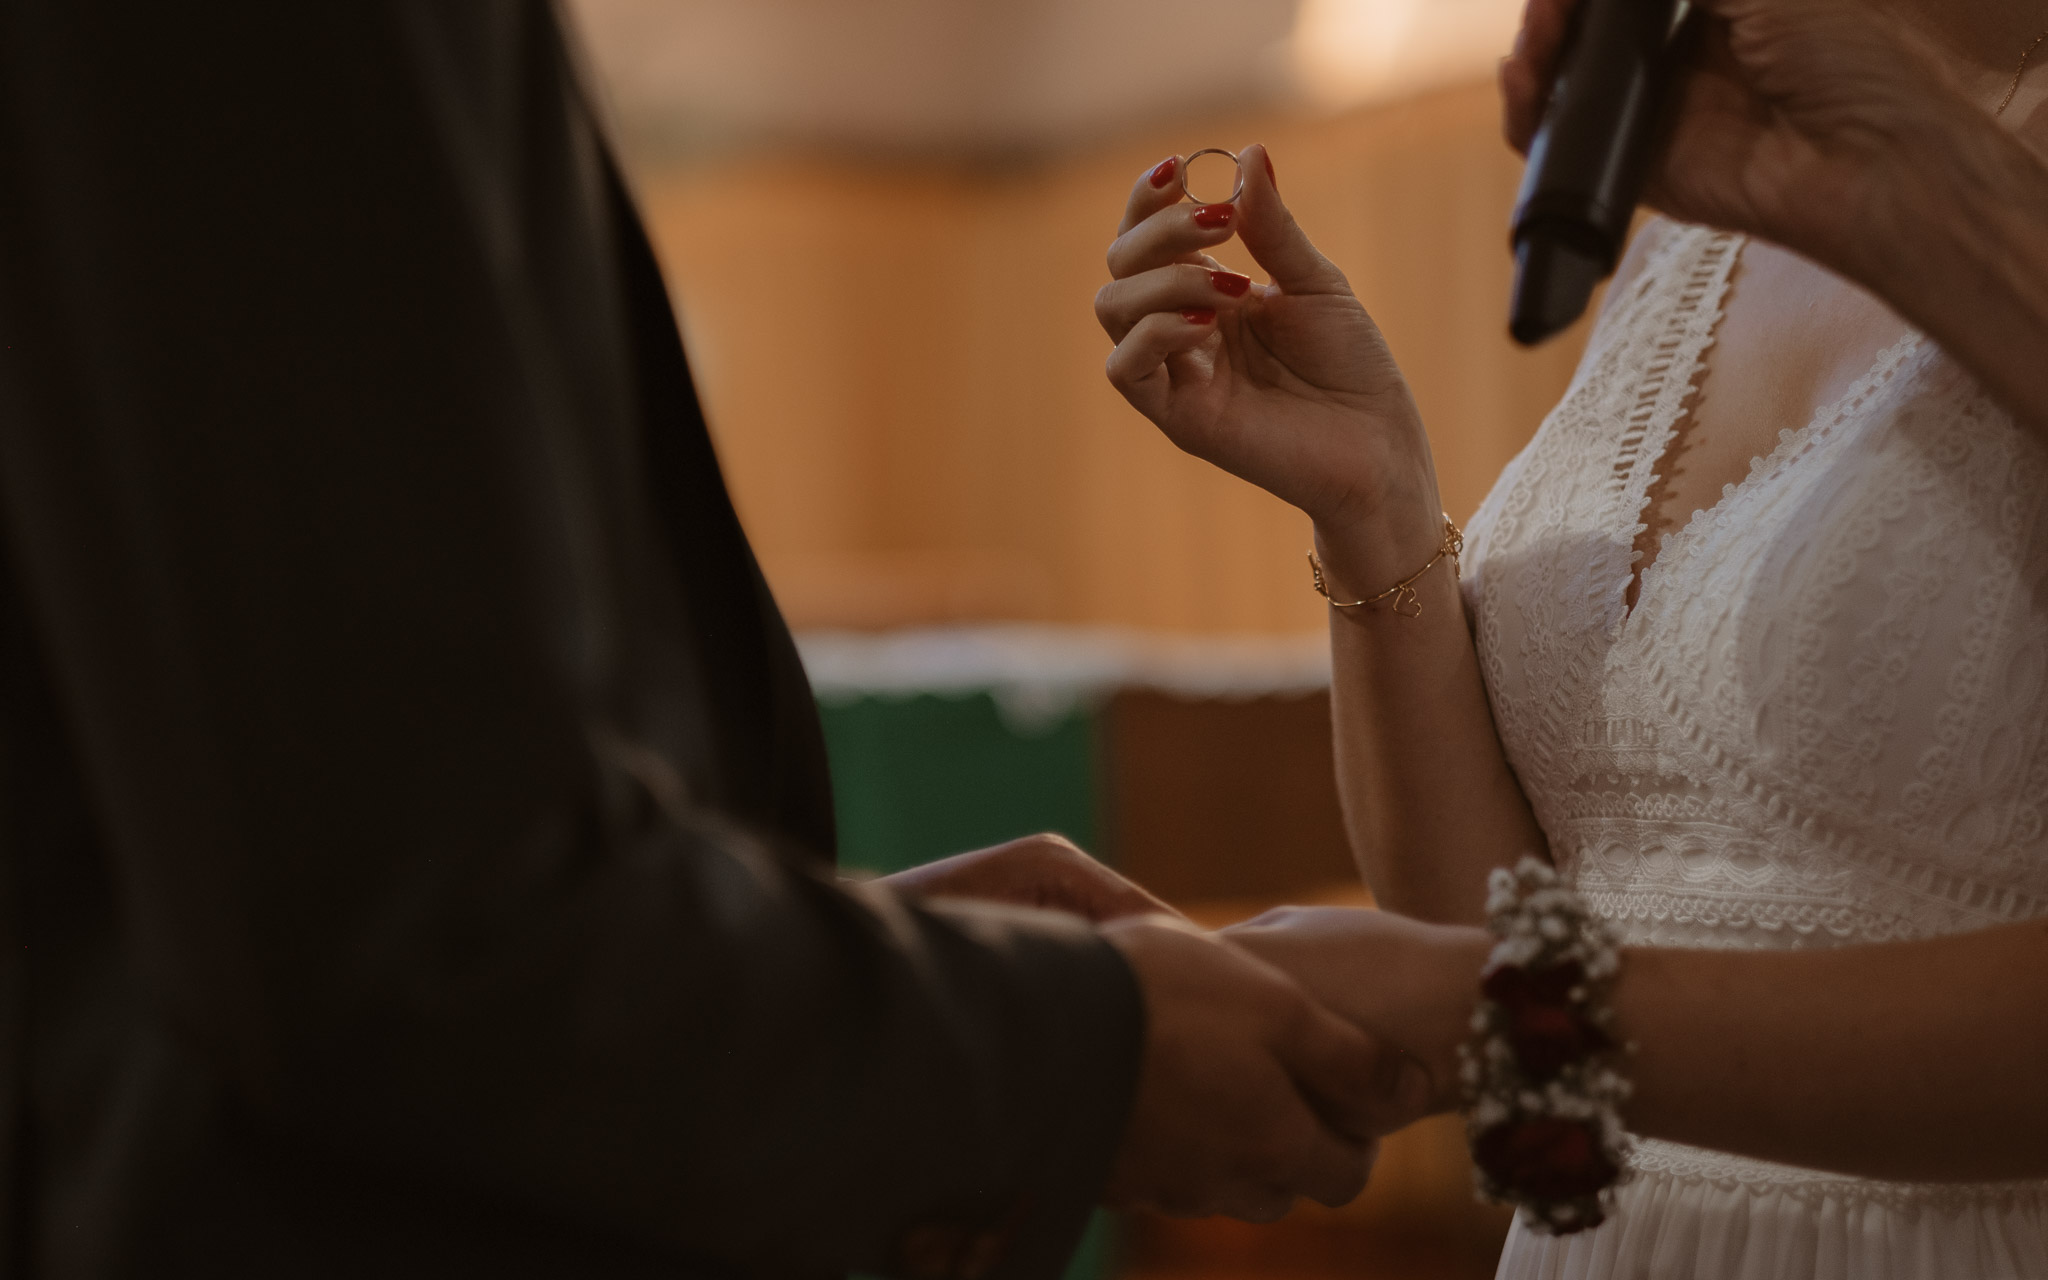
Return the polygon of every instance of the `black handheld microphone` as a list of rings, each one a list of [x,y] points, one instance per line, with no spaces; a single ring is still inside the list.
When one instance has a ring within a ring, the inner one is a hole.
[[[1512,229],[1517,268],[1510,322],[1511,335],[1523,345],[1539,344],[1583,315],[1594,287],[1614,270],[1642,191],[1671,76],[1678,26],[1690,7],[1686,0],[1583,0],[1564,48],[1544,121],[1532,142]]]

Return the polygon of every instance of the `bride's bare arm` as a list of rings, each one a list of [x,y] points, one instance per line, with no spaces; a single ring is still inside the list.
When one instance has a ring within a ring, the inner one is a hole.
[[[2048,920],[1933,940],[1795,952],[1627,949],[1614,995],[1620,1031],[1636,1048],[1623,1067],[1637,1089],[1624,1114],[1634,1132],[1754,1157],[1872,1177],[1906,1180],[1994,1180],[2048,1176],[2048,1001]],[[1451,1105],[1456,1045],[1464,1038],[1491,938],[1480,928],[1426,925],[1381,912],[1316,907],[1290,910],[1230,931],[1231,939],[1296,975],[1318,999],[1417,1055],[1444,1089],[1440,1105]]]
[[[1438,550],[1443,530],[1435,473],[1416,407],[1383,339],[1340,271],[1312,247],[1279,195],[1265,150],[1244,151],[1245,189],[1234,207],[1179,204],[1172,159],[1136,181],[1109,262],[1113,281],[1097,295],[1097,316],[1117,346],[1107,363],[1110,380],[1176,444],[1274,493],[1311,516],[1333,592],[1370,595],[1413,573]],[[1422,917],[1476,920],[1487,870],[1542,842],[1497,740],[1450,566],[1446,562],[1419,581],[1421,616],[1398,617],[1384,609],[1335,611],[1339,775],[1351,835],[1363,871],[1382,901]],[[1264,284],[1222,270],[1205,252],[1236,234],[1272,277]],[[1305,564],[1274,569],[1301,573],[1300,590],[1310,590]]]
[[[2048,436],[2048,308],[2048,163],[2015,137],[1964,114],[1953,131],[1929,130],[1921,136],[1893,192],[1897,206],[1885,211],[1897,234],[1884,239],[1843,237],[1831,268],[1866,285],[1934,339],[1999,399],[2022,425]]]
[[[1640,1047],[1630,1066],[1639,1086],[1629,1119],[1642,1133],[1776,1160],[1895,1179],[1997,1179],[2048,1175],[2048,1008],[2040,997],[2048,972],[2048,921],[1930,941],[1796,953],[1641,950],[1629,954],[1617,994],[1620,1022]]]
[[[1405,914],[1445,923],[1481,920],[1487,873],[1525,853],[1547,854],[1544,839],[1499,743],[1456,578],[1446,560],[1415,583],[1420,614],[1402,617],[1383,607],[1329,610],[1333,666],[1332,711],[1338,787],[1354,857],[1379,902]],[[1357,600],[1377,593],[1422,565],[1436,551],[1438,540],[1416,540],[1397,576],[1368,577],[1347,567],[1365,561],[1364,544],[1378,535],[1368,530],[1349,535],[1318,527],[1317,544],[1338,600]]]
[[[1528,854],[1548,857],[1546,843],[1495,733],[1473,636],[1450,565],[1445,561],[1415,584],[1422,613],[1407,618],[1382,610],[1329,610],[1333,666],[1332,710],[1338,786],[1354,857],[1381,905],[1422,920],[1473,923],[1482,919],[1487,874]],[[1362,546],[1385,534],[1371,526],[1348,532],[1333,522],[1317,523],[1318,554],[1333,572],[1363,558]],[[1633,240],[1606,292],[1609,299],[1624,296],[1668,231],[1668,224],[1653,218]],[[1442,525],[1428,520],[1421,537],[1410,535],[1399,580],[1434,554]],[[1331,588],[1338,600],[1356,600],[1385,588],[1377,579],[1368,588],[1345,579]],[[1454,857],[1417,850],[1458,850]]]

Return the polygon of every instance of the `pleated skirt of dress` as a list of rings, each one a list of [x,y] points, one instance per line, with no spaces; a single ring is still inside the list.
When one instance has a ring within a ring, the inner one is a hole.
[[[1497,1280],[2048,1280],[2048,1182],[1942,1185],[1888,1183],[1790,1168],[1662,1142],[1639,1143],[1632,1178],[1619,1189],[1614,1216],[1596,1230],[1561,1238],[1543,1236],[1517,1222],[1506,1241]]]

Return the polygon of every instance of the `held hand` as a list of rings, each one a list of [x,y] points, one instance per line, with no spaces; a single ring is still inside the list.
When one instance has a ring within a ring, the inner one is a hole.
[[[1868,283],[1865,256],[1883,250],[1875,235],[1897,226],[1900,186],[1917,180],[1910,157],[1973,137],[1996,136],[1981,107],[1970,102],[1908,30],[1880,8],[1860,0],[1707,0],[1695,21],[1693,67],[1680,91],[1672,136],[1651,180],[1647,201],[1674,218],[1762,236]],[[1526,150],[1542,119],[1546,95],[1576,0],[1531,0],[1517,47],[1501,68],[1506,134],[1517,150]]]
[[[962,854],[882,878],[880,883],[911,896],[967,898],[1065,912],[1098,922],[1145,914],[1179,915],[1170,906],[1085,853],[1064,836],[1041,834]]]
[[[1133,1112],[1106,1198],[1120,1207],[1147,1207],[1183,1217],[1222,1213],[1252,1221],[1276,1220],[1303,1194],[1332,1207],[1348,1202],[1364,1188],[1377,1148],[1377,1136],[1421,1118],[1427,1091],[1420,1072],[1308,998],[1294,982],[1269,965],[1181,921],[1146,916],[1109,925],[1103,934],[1125,954],[1144,992],[1147,1012],[1143,1065]]]
[[[1401,543],[1389,560],[1405,562],[1436,539],[1441,522],[1429,452],[1409,390],[1381,335],[1340,271],[1311,244],[1281,200],[1264,147],[1251,146],[1241,154],[1245,188],[1236,205],[1197,206],[1178,202],[1181,190],[1164,167],[1138,179],[1108,259],[1113,280],[1096,295],[1096,315],[1116,346],[1106,366],[1110,381],[1178,446],[1255,484],[1303,510],[1324,527],[1348,528],[1369,520]],[[1265,285],[1225,271],[1206,251],[1237,235],[1273,279]]]
[[[1289,907],[1273,911],[1222,932],[1231,942],[1289,974],[1321,1004],[1417,1059],[1429,1076],[1430,1111],[1458,1105],[1456,1051],[1477,1001],[1480,975],[1493,941],[1485,929],[1428,924],[1382,910],[1334,907]]]

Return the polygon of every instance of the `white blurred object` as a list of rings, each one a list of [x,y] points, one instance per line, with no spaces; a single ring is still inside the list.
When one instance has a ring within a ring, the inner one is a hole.
[[[1523,0],[1303,0],[1292,40],[1293,69],[1301,91],[1325,108],[1341,108],[1486,76],[1509,49],[1519,25]]]
[[[569,0],[620,118],[639,145],[681,147],[778,138],[889,150],[1026,151],[1095,140],[1172,116],[1194,119],[1290,101],[1337,109],[1485,75],[1513,38],[1521,0],[942,0]]]
[[[871,698],[991,693],[1005,721],[1022,733],[1037,732],[1123,688],[1149,689],[1191,698],[1241,699],[1301,695],[1329,688],[1332,677],[1328,636],[1320,631],[1298,635],[1173,635],[1109,627],[985,624],[882,632],[808,631],[796,637],[816,697],[830,704]]]
[[[572,0],[571,6],[623,121],[641,137],[669,132],[685,143],[701,138],[780,136],[886,148],[992,149],[1033,148],[1102,134],[1169,110],[1231,108],[1286,92],[1289,38],[1299,0],[762,0]]]

